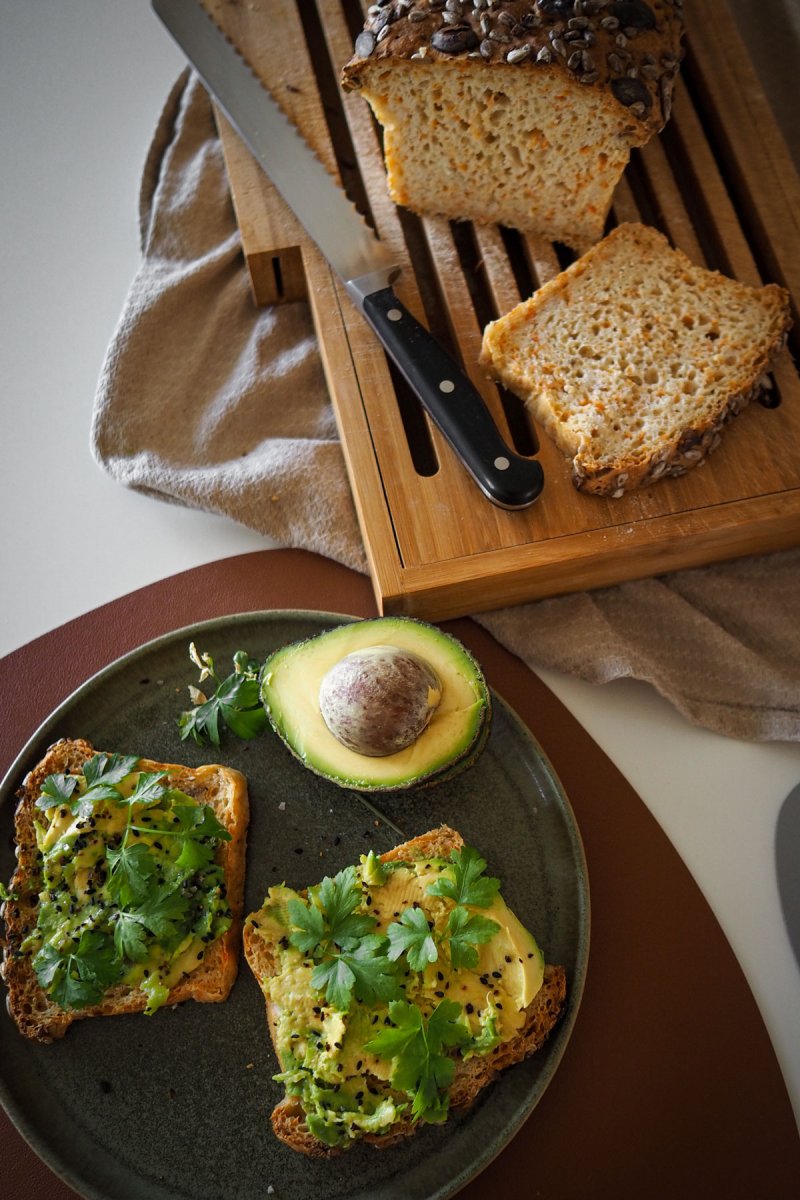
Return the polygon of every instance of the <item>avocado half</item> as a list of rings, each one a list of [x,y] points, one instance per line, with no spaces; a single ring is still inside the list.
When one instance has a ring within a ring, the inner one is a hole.
[[[491,720],[491,698],[483,673],[470,652],[455,638],[436,627],[409,617],[383,617],[342,624],[319,635],[278,649],[265,661],[261,675],[261,698],[273,729],[302,764],[318,775],[342,787],[360,791],[398,790],[438,782],[473,764],[487,743]],[[432,667],[442,684],[441,699],[426,728],[408,748],[380,757],[371,757],[347,748],[332,735],[320,711],[319,688],[328,671],[347,655],[372,646],[390,646],[416,654]]]

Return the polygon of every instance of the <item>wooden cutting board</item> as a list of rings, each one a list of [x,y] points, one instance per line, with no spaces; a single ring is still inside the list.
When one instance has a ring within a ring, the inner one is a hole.
[[[754,403],[727,430],[720,448],[701,469],[614,500],[576,493],[566,460],[515,401],[486,379],[478,364],[482,328],[560,271],[566,261],[549,242],[492,227],[413,216],[393,206],[386,190],[379,131],[364,100],[337,87],[340,67],[349,58],[364,9],[357,0],[203,0],[206,7],[254,68],[333,174],[337,175],[404,266],[397,290],[404,302],[462,362],[510,444],[523,454],[537,454],[546,474],[545,492],[534,506],[519,513],[500,510],[485,499],[405,387],[328,266],[221,114],[218,121],[255,302],[260,305],[306,297],[310,303],[379,608],[436,620],[786,547],[800,543],[800,380],[792,358],[798,331],[775,367],[770,406]],[[614,198],[612,218],[656,225],[693,260],[755,285],[775,280],[800,298],[800,182],[724,0],[694,0],[688,8],[687,54],[677,88],[673,116],[662,135],[635,154]]]

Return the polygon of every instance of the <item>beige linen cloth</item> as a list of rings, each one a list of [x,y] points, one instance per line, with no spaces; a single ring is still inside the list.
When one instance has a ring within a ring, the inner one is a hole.
[[[144,173],[141,197],[142,260],[101,373],[93,418],[92,448],[97,461],[119,482],[156,497],[225,515],[288,546],[311,550],[366,573],[366,561],[309,312],[303,302],[258,310],[253,304],[209,98],[188,70],[174,87],[155,134]],[[475,618],[528,665],[557,669],[600,684],[624,676],[648,681],[689,720],[735,738],[800,741],[800,549],[485,613]]]

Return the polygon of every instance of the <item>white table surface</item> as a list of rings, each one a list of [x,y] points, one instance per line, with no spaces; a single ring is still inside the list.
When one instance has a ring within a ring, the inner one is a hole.
[[[70,619],[135,589],[203,563],[273,545],[268,540],[216,516],[172,506],[129,492],[103,474],[89,453],[89,429],[96,379],[138,261],[137,199],[140,176],[149,140],[169,88],[185,64],[145,0],[0,0],[0,214],[0,335],[3,405],[2,472],[2,581],[0,585],[0,653],[5,654]],[[550,671],[541,676],[625,775],[665,830],[702,889],[741,963],[775,1046],[798,1121],[800,1117],[800,975],[782,921],[774,867],[774,830],[781,802],[800,777],[800,744],[735,742],[691,726],[647,685],[627,680],[599,688]]]

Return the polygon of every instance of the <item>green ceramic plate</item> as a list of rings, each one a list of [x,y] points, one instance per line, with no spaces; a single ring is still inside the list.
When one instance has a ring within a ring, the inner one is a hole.
[[[138,1014],[77,1022],[60,1043],[33,1045],[19,1035],[4,1010],[0,1019],[0,1098],[15,1124],[37,1153],[75,1190],[93,1200],[248,1200],[273,1195],[279,1200],[389,1200],[442,1200],[453,1195],[488,1164],[527,1119],[553,1076],[573,1027],[583,986],[589,942],[589,897],[583,850],[570,805],[542,751],[516,715],[496,696],[493,729],[486,750],[470,771],[428,790],[370,801],[318,779],[303,768],[271,733],[248,743],[229,737],[215,754],[180,739],[175,722],[197,673],[187,655],[191,639],[228,671],[232,654],[241,647],[260,658],[287,642],[307,637],[351,618],[312,612],[271,612],[228,617],[174,632],[130,653],[91,678],[51,715],[18,757],[0,792],[0,878],[8,880],[13,870],[12,825],[15,787],[51,742],[62,736],[85,737],[99,748],[198,765],[217,756],[248,775],[251,807],[245,912],[258,908],[268,887],[279,881],[302,887],[342,868],[372,846],[377,852],[446,821],[484,854],[511,908],[534,933],[549,961],[566,965],[570,1008],[548,1045],[530,1060],[510,1069],[464,1115],[455,1115],[443,1126],[426,1126],[404,1144],[379,1152],[363,1144],[329,1162],[310,1161],[287,1148],[273,1137],[268,1116],[281,1094],[259,989],[244,962],[230,998],[221,1006],[189,1003],[147,1018]]]

